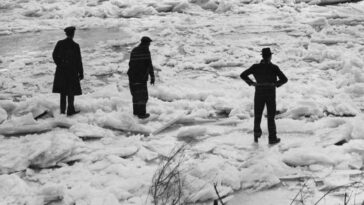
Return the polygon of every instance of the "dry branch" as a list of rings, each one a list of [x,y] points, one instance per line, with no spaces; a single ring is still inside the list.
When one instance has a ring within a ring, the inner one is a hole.
[[[220,200],[221,205],[225,205],[223,201],[222,202],[222,198],[219,193],[217,189],[217,183],[214,183],[214,188],[216,193],[218,197],[219,202]]]
[[[156,172],[153,177],[152,181],[152,185],[149,191],[150,194],[153,198],[153,205],[163,205],[167,204],[174,205],[181,204],[183,197],[183,180],[181,176],[181,164],[183,163],[184,153],[187,145],[185,144],[173,150],[171,155],[162,162],[160,168]]]

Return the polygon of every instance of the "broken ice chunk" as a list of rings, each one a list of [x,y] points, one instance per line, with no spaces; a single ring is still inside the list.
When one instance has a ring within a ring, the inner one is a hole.
[[[49,204],[53,202],[61,201],[63,198],[64,193],[63,188],[62,186],[56,185],[47,185],[43,187],[41,191],[41,195],[43,196],[43,204]]]
[[[7,118],[7,116],[8,116],[6,111],[2,108],[0,106],[0,124],[4,122]]]
[[[196,126],[192,126],[188,127],[184,127],[180,129],[177,135],[177,138],[180,140],[186,140],[190,141],[193,140],[197,140],[205,135],[207,130],[206,127]]]
[[[26,204],[30,205],[39,204],[43,204],[42,201],[41,197],[37,196],[37,194],[34,190],[34,189],[28,186],[27,183],[18,176],[14,174],[10,175],[0,175],[0,196],[1,204]]]
[[[77,136],[81,138],[95,139],[99,139],[105,137],[113,136],[113,134],[111,131],[103,129],[103,128],[87,124],[81,123],[80,123],[73,125],[70,129],[70,131],[74,133]]]

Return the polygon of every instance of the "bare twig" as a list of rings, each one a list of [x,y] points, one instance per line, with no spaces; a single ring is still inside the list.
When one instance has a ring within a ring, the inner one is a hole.
[[[304,183],[299,191],[292,200],[290,204],[291,205],[295,202],[299,195],[301,194],[301,200],[302,198],[302,193],[304,188],[306,188],[306,185],[307,181],[304,182],[306,183]]]
[[[354,182],[352,183],[351,183],[347,185],[343,186],[335,187],[327,191],[314,205],[316,205],[324,198],[329,194],[334,191],[339,189],[342,188],[354,187],[359,184],[363,184],[360,182]],[[351,197],[351,196],[350,194],[349,200],[347,202],[349,202],[349,201]],[[346,192],[345,194],[345,200],[346,200]],[[343,202],[347,203],[346,202],[346,201]]]
[[[153,177],[152,181],[152,185],[149,191],[153,198],[154,205],[163,205],[167,204],[170,205],[174,205],[181,204],[183,197],[183,181],[181,177],[180,171],[184,155],[184,152],[186,148],[186,144],[185,144],[173,150],[170,156],[163,160],[160,167],[156,172]]]
[[[330,193],[338,188],[336,187],[334,188],[333,188],[327,191],[314,205],[316,205],[324,198]]]
[[[221,205],[225,205],[224,202],[223,202],[221,197],[217,189],[217,183],[214,183],[214,188],[217,195],[218,197],[219,202],[220,200]]]

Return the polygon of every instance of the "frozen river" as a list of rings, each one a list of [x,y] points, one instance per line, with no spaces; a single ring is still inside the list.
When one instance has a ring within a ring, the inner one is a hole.
[[[19,33],[10,35],[0,35],[0,44],[2,45],[0,48],[0,56],[16,55],[23,54],[29,52],[36,52],[49,50],[53,50],[54,47],[57,41],[65,38],[64,30],[49,30],[34,32]],[[127,33],[123,30],[119,28],[92,28],[88,29],[76,29],[75,41],[80,44],[80,48],[88,48],[95,47],[98,43],[103,42],[107,40],[124,40],[129,37]]]
[[[349,186],[362,179],[364,144],[363,116],[364,100],[364,25],[364,3],[360,3],[323,7],[302,3],[265,0],[252,3],[248,1],[203,1],[134,1],[112,0],[100,1],[88,0],[82,1],[17,0],[0,2],[0,11],[7,9],[0,17],[0,33],[11,33],[0,38],[0,204],[40,205],[54,199],[55,204],[112,205],[153,205],[149,193],[153,176],[175,147],[188,143],[180,171],[183,181],[184,198],[194,204],[211,204],[216,195],[213,185],[217,183],[220,194],[236,194],[229,204],[236,205],[289,205],[297,194],[296,203],[313,204],[330,189],[336,189],[318,204],[342,205],[346,193],[354,193],[357,202],[364,201],[364,186]],[[240,73],[261,58],[260,52],[263,47],[271,47],[274,61],[288,77],[288,83],[277,90],[277,109],[281,114],[276,119],[278,134],[282,139],[281,145],[268,147],[266,118],[262,120],[263,135],[258,144],[254,144],[252,134],[254,89],[246,85],[239,77]],[[59,114],[59,95],[51,93],[55,66],[51,56],[55,43],[64,37],[63,27],[70,24],[77,27],[75,39],[81,46],[85,75],[82,85],[83,95],[76,97],[75,105],[82,113],[68,118]],[[156,84],[149,87],[148,111],[154,117],[149,121],[140,121],[132,115],[132,107],[126,72],[128,68],[128,54],[144,34],[154,39],[150,48],[156,73]],[[164,132],[149,135],[173,120],[175,124]],[[47,110],[49,114],[36,121],[32,117]]]

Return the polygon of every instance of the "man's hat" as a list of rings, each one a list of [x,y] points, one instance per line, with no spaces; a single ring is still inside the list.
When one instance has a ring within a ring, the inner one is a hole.
[[[73,26],[69,26],[71,27],[67,27],[63,30],[67,33],[73,32],[77,29]]]
[[[141,39],[142,44],[143,43],[152,42],[152,40],[148,37],[147,36],[143,36]]]
[[[270,49],[271,48],[263,48],[262,51],[262,55],[264,56],[268,56],[273,54]]]

